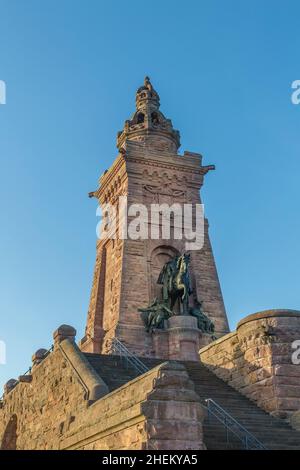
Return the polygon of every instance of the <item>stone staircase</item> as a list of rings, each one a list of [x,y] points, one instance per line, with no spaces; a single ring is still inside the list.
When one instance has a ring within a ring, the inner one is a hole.
[[[194,383],[196,391],[200,398],[201,403],[205,406],[205,399],[210,398],[216,402],[261,442],[267,449],[300,450],[300,432],[295,431],[284,421],[273,417],[265,412],[247,398],[221,380],[201,363],[184,361],[184,364],[191,379]],[[85,353],[86,358],[112,391],[122,386],[139,375],[132,367],[126,367],[125,360],[117,356]],[[214,418],[206,419],[203,426],[204,436],[204,441],[208,449],[214,450],[237,449],[242,449],[242,444],[233,434],[229,433],[229,441],[227,441],[226,431],[223,425]],[[157,359],[139,358],[150,369],[164,361]]]
[[[124,358],[120,358],[120,356],[108,355],[104,355],[89,353],[84,353],[85,356],[101,378],[102,378],[108,387],[110,392],[120,387],[128,382],[132,380],[139,375],[133,367],[127,367],[126,363]],[[157,360],[157,361],[150,365],[149,368],[153,368],[154,367],[162,362],[161,360]]]

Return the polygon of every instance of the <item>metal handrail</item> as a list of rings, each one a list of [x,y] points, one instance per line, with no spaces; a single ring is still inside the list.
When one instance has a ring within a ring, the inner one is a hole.
[[[137,372],[142,374],[148,372],[149,368],[136,356],[128,350],[124,344],[116,338],[112,338],[111,342],[112,350],[113,353],[125,359],[125,361],[128,368],[129,363]]]
[[[50,348],[45,352],[42,358],[42,360],[46,358],[53,350],[54,349],[54,345],[52,344]],[[28,374],[30,375],[32,370],[32,366],[30,366],[27,371],[20,375],[23,376],[24,376]],[[3,401],[5,394],[4,392],[0,398],[0,402],[4,402]],[[19,383],[19,381],[16,382]]]
[[[245,449],[250,450],[267,450],[267,448],[252,434],[235,419],[218,404],[214,400],[210,399],[206,399],[205,401],[207,405],[208,417],[209,421],[211,416],[214,416],[217,420],[223,424],[226,430],[226,434],[227,442],[229,442],[229,432],[235,435],[243,444]]]
[[[43,358],[44,360],[52,351],[53,353],[54,347],[53,343],[48,350],[44,353]]]

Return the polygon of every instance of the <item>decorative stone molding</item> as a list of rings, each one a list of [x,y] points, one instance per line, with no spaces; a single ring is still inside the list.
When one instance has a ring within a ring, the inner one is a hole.
[[[145,331],[138,309],[150,304],[155,297],[152,291],[156,291],[155,280],[156,270],[162,268],[160,259],[154,273],[151,258],[152,250],[161,245],[169,245],[182,254],[186,249],[185,239],[177,240],[173,235],[175,221],[171,219],[171,240],[162,240],[163,224],[160,216],[157,228],[159,239],[135,240],[128,238],[112,241],[98,240],[95,268],[84,338],[79,345],[84,352],[109,353],[107,346],[112,337],[116,337],[125,344],[130,351],[141,356],[169,358],[158,354],[158,333],[156,337]],[[152,105],[157,106],[150,97],[145,100],[144,119],[139,123],[141,109],[125,124],[124,131],[119,134],[119,154],[112,165],[100,178],[100,188],[93,192],[101,205],[108,203],[118,210],[118,196],[126,195],[128,199],[128,206],[142,202],[149,210],[149,205],[154,202],[161,204],[201,204],[200,190],[206,173],[214,168],[213,165],[203,166],[201,154],[188,151],[179,156],[177,147],[172,144],[174,136],[172,128],[168,130],[169,122],[155,110],[154,122]],[[227,333],[229,329],[221,290],[209,237],[207,220],[205,220],[204,233],[204,244],[201,250],[193,250],[191,258],[191,267],[194,296],[203,302],[204,311],[214,324],[216,337]],[[165,130],[169,133],[169,146],[161,145]],[[116,216],[116,231],[118,234],[122,220]],[[207,337],[202,335],[197,347],[206,344]],[[142,141],[135,140],[143,136]],[[160,349],[165,349],[163,344]]]
[[[180,136],[179,131],[173,129],[171,120],[166,118],[159,109],[160,103],[159,97],[157,93],[150,82],[148,77],[146,77],[144,86],[140,87],[137,91],[136,96],[136,111],[130,120],[126,120],[124,126],[123,131],[117,133],[117,145],[118,149],[123,148],[127,140],[143,142],[159,149],[176,152],[180,144]]]

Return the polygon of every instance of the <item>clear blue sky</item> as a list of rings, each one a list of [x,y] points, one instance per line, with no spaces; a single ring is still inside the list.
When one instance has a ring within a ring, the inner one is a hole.
[[[96,204],[86,196],[89,191],[96,189],[98,177],[117,155],[115,144],[116,134],[134,109],[135,92],[147,73],[161,96],[162,109],[181,133],[182,149],[203,153],[205,164],[216,164],[216,171],[207,175],[203,193],[218,270],[231,327],[243,316],[267,308],[300,308],[299,294],[300,264],[299,182],[300,160],[300,107],[291,104],[291,82],[300,78],[299,61],[299,25],[300,5],[298,1],[254,0],[148,1],[0,0],[0,79],[7,83],[7,104],[0,107],[0,150],[1,258],[0,285],[1,339],[7,343],[7,366],[0,365],[0,384],[26,370],[36,349],[51,346],[53,330],[64,322],[76,327],[79,339],[83,335],[92,279],[95,251]]]

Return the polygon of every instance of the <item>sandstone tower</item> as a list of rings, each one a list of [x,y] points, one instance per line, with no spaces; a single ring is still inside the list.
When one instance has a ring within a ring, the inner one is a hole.
[[[249,315],[238,323],[236,330],[228,334],[227,320],[208,233],[208,224],[205,220],[204,245],[187,251],[186,240],[175,236],[181,221],[173,214],[171,236],[163,234],[163,219],[158,216],[155,227],[159,237],[100,237],[97,243],[97,258],[85,336],[77,347],[76,330],[70,325],[62,324],[53,332],[53,346],[41,347],[32,354],[32,366],[24,373],[7,381],[0,402],[0,450],[113,450],[153,450],[157,451],[266,449],[299,450],[300,434],[299,340],[300,334],[300,312],[293,310],[266,310]],[[119,195],[128,198],[128,207],[137,202],[145,209],[157,202],[158,206],[174,204],[199,203],[204,176],[211,167],[201,166],[201,155],[189,152],[179,155],[179,134],[159,110],[159,98],[147,77],[136,95],[136,111],[118,135],[119,154],[111,168],[100,179],[100,188],[90,195],[97,198],[104,211],[106,202],[115,208],[120,204]],[[123,219],[117,216],[113,234],[119,235]],[[143,217],[142,228],[149,228],[149,218]],[[109,222],[105,218],[102,226],[104,235]],[[135,222],[134,216],[128,212],[128,222]],[[181,295],[174,304],[174,292]],[[144,357],[139,359],[132,352]],[[215,326],[215,340],[212,321]]]
[[[185,151],[183,155],[177,154],[180,143],[180,133],[173,128],[171,120],[166,118],[160,110],[160,99],[147,76],[144,83],[136,92],[136,110],[130,120],[126,120],[123,130],[117,135],[117,146],[119,153],[111,167],[100,178],[98,190],[90,194],[98,199],[100,205],[111,204],[117,208],[120,196],[127,196],[128,206],[142,203],[148,207],[151,203],[166,204],[201,203],[200,192],[205,175],[213,166],[202,166],[202,156],[197,153]],[[173,257],[185,251],[184,241],[175,239],[122,239],[121,238],[98,240],[95,269],[85,335],[79,345],[84,352],[110,353],[110,339],[116,337],[126,345],[129,350],[142,356],[161,356],[156,346],[156,335],[146,332],[138,309],[147,305],[158,295],[157,279],[163,265]],[[204,245],[201,250],[191,250],[191,274],[193,290],[191,302],[201,301],[205,313],[214,323],[217,337],[225,334],[229,331],[227,318],[208,232],[208,222],[205,218]]]

